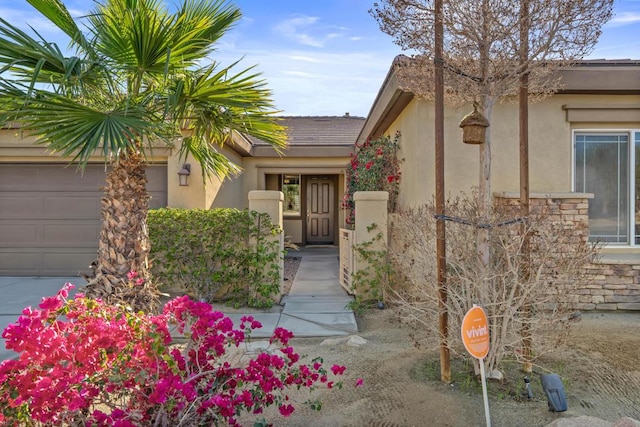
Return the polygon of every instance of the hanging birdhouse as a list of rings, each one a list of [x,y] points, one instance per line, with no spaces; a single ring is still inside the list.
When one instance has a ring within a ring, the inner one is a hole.
[[[489,125],[489,121],[477,110],[477,106],[474,103],[474,110],[462,119],[459,126],[463,129],[463,142],[467,144],[481,144],[485,143],[485,139],[486,129]]]

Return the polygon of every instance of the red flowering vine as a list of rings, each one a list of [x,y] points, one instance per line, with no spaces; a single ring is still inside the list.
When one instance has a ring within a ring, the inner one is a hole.
[[[353,225],[355,216],[355,206],[352,195],[357,191],[387,191],[389,195],[389,209],[392,213],[396,209],[401,173],[397,156],[400,134],[396,133],[393,139],[387,136],[365,141],[363,144],[356,144],[355,152],[352,156],[346,173],[347,187],[342,204],[343,209],[349,210],[349,214],[346,220],[347,224]]]

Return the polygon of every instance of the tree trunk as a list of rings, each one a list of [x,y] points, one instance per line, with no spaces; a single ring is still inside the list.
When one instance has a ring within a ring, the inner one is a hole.
[[[85,287],[85,295],[94,298],[100,298],[110,304],[122,303],[129,306],[134,310],[153,311],[157,309],[159,298],[157,288],[152,284],[148,262],[150,246],[146,222],[148,210],[149,196],[146,187],[146,165],[140,153],[131,152],[126,155],[122,155],[112,163],[106,178],[106,183],[101,201],[101,211],[102,223],[97,258],[92,267],[95,271]]]

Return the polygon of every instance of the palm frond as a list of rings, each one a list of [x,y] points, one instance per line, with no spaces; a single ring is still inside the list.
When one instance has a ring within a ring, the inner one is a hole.
[[[169,13],[161,0],[107,0],[96,3],[96,7],[86,18],[87,34],[83,35],[61,0],[27,0],[40,12],[69,36],[76,50],[75,56],[66,56],[55,44],[46,42],[34,29],[35,37],[0,18],[0,121],[15,121],[53,151],[85,164],[92,156],[99,155],[109,159],[133,149],[145,156],[159,141],[170,145],[186,129],[190,133],[181,146],[181,154],[189,154],[202,163],[204,176],[234,174],[240,170],[221,154],[219,147],[229,142],[232,134],[238,132],[256,137],[280,149],[285,146],[286,134],[276,117],[271,94],[262,78],[251,67],[237,72],[237,64],[221,68],[213,64],[204,67],[200,65],[214,49],[215,44],[240,17],[239,9],[223,0],[183,0],[176,12]]]
[[[138,149],[144,136],[157,140],[160,135],[156,124],[146,118],[146,111],[142,106],[130,105],[116,105],[110,110],[96,109],[62,95],[50,92],[38,91],[35,96],[29,98],[20,86],[0,81],[0,99],[14,100],[12,105],[5,105],[11,109],[0,115],[3,120],[18,123],[24,131],[37,137],[37,143],[46,145],[51,151],[73,159],[81,165],[85,165],[92,156],[98,155],[107,159],[129,151]],[[24,102],[18,103],[19,98]]]
[[[173,43],[172,56],[193,65],[212,51],[214,45],[241,17],[240,10],[235,6],[225,1],[216,0],[212,1],[206,0],[185,0],[176,15],[175,36]]]
[[[183,126],[201,137],[219,145],[226,144],[232,131],[236,131],[253,136],[273,145],[276,150],[286,147],[286,135],[285,128],[279,124],[275,115],[278,111],[273,108],[270,91],[266,89],[265,82],[259,78],[259,74],[251,73],[252,67],[231,76],[230,72],[235,64],[230,66],[219,70],[213,65],[197,72],[187,74],[185,79],[177,82],[173,98],[168,100],[169,105],[176,106],[172,111],[173,116],[182,118]]]
[[[188,154],[202,166],[202,176],[203,180],[215,175],[221,179],[232,175],[236,175],[241,172],[241,168],[232,162],[207,141],[195,135],[184,138],[180,146],[179,157],[186,159]]]
[[[89,45],[83,34],[80,30],[67,9],[60,0],[26,0],[30,4],[54,24],[69,36],[73,42],[85,48]]]

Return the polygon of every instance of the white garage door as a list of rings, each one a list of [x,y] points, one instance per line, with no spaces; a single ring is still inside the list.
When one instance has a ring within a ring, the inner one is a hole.
[[[105,180],[104,164],[88,165],[83,174],[77,173],[75,167],[61,164],[0,164],[0,276],[62,276],[77,275],[79,271],[87,271],[90,263],[96,257],[100,224],[100,201]],[[166,165],[158,165],[147,168],[148,181],[147,185],[152,197],[150,204],[154,208],[167,206],[167,182]]]

